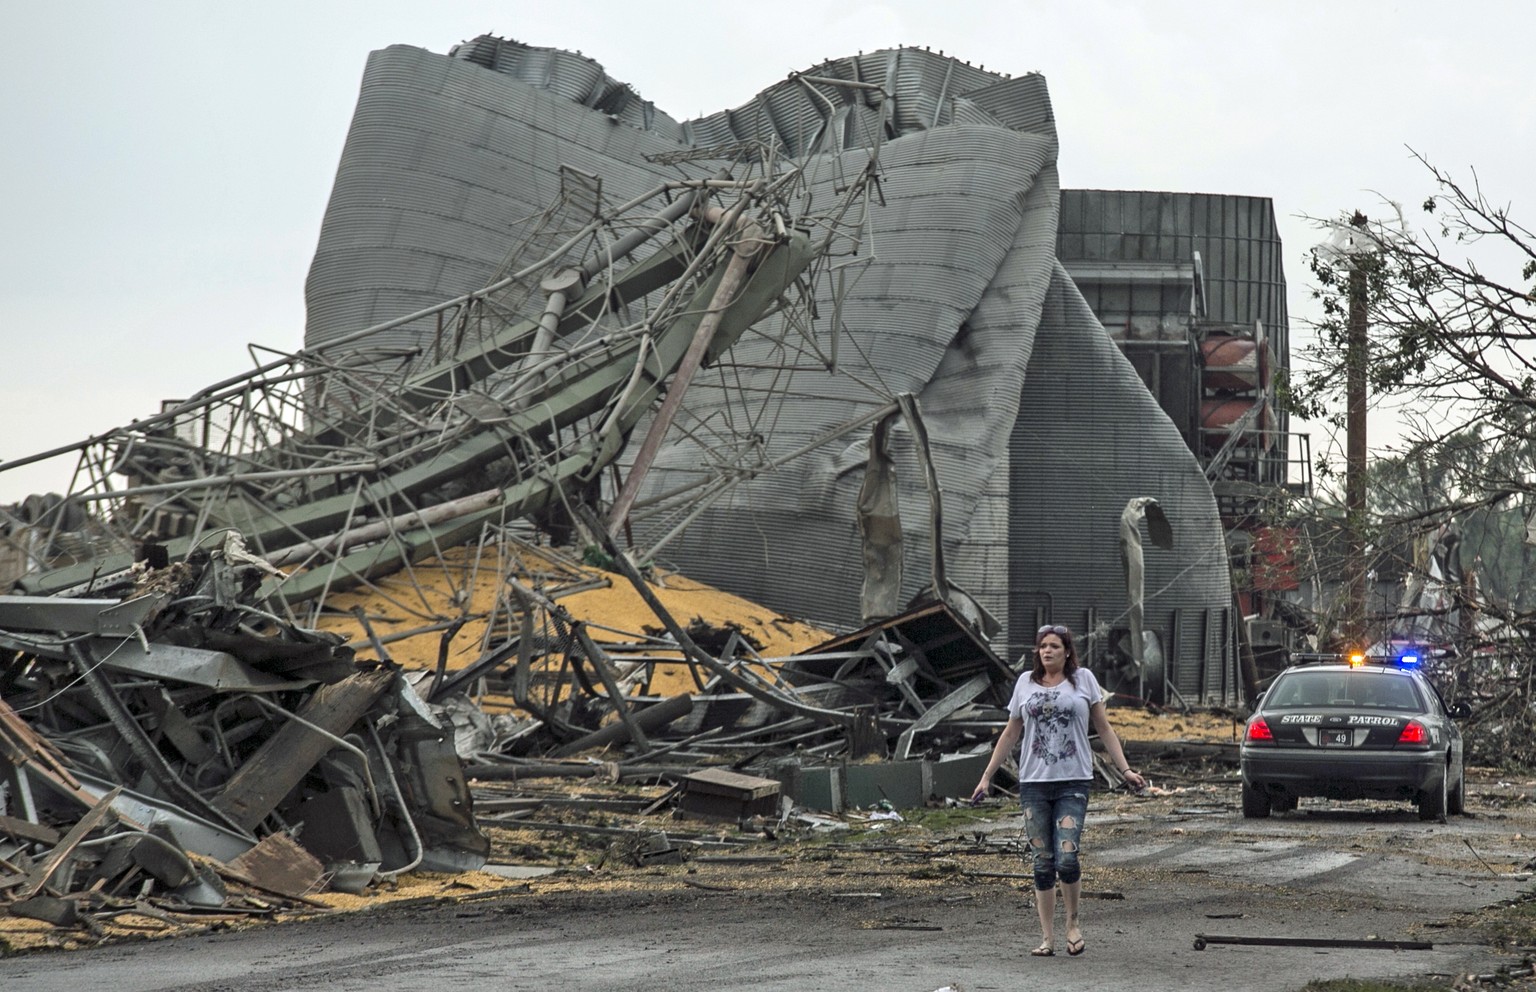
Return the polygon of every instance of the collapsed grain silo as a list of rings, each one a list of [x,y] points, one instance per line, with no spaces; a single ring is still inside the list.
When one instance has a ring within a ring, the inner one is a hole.
[[[1173,420],[1086,299],[1062,258],[1076,193],[1062,194],[1056,172],[1056,133],[1045,80],[1035,73],[1010,78],[914,47],[833,60],[792,75],[738,108],[679,123],[577,54],[483,36],[442,55],[397,45],[371,55],[309,278],[307,343],[317,345],[487,284],[516,265],[508,243],[545,246],[572,223],[560,211],[586,218],[672,177],[731,176],[767,159],[794,160],[802,172],[804,202],[832,202],[853,176],[872,181],[858,237],[837,268],[809,287],[818,326],[798,328],[771,314],[696,380],[637,492],[626,535],[642,556],[657,555],[699,579],[837,629],[860,624],[865,565],[858,505],[871,464],[871,426],[885,420],[897,487],[885,514],[899,536],[899,600],[911,603],[940,578],[997,620],[992,643],[1010,658],[1028,646],[1039,622],[1063,622],[1097,636],[1090,648],[1105,658],[1129,611],[1120,522],[1131,500],[1153,498],[1173,529],[1173,547],[1146,549],[1143,617],[1166,661],[1154,680],[1188,696],[1219,700],[1236,696],[1236,615],[1222,522],[1190,425]],[[430,350],[432,332],[402,325],[400,348]],[[632,449],[603,485],[611,498],[634,466]],[[541,291],[504,304],[535,317],[546,302]],[[1123,667],[1110,681],[1139,684],[1146,675]],[[891,417],[903,396],[916,416]],[[645,300],[616,301],[643,312]],[[940,547],[929,540],[942,519]]]

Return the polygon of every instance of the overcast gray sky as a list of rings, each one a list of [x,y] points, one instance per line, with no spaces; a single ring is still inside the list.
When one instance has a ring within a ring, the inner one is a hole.
[[[304,328],[304,283],[368,52],[394,43],[439,51],[483,33],[580,51],[680,120],[736,105],[788,74],[832,57],[902,44],[929,46],[999,72],[1045,74],[1059,123],[1061,183],[1068,187],[1176,190],[1269,196],[1281,220],[1293,320],[1308,313],[1305,248],[1323,238],[1298,217],[1380,207],[1381,195],[1417,205],[1431,189],[1409,146],[1463,179],[1472,175],[1528,225],[1536,222],[1529,193],[1536,156],[1536,112],[1528,56],[1536,30],[1536,5],[1518,0],[1294,0],[1276,3],[1068,0],[708,3],[595,0],[562,3],[396,0],[229,3],[212,0],[0,0],[0,330],[6,373],[0,393],[0,461],[65,444],[156,411],[161,402],[250,367],[247,344],[297,350]],[[67,486],[69,462],[0,472],[0,503]]]

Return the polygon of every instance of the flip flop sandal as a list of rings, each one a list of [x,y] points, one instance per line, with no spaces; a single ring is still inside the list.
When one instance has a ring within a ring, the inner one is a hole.
[[[1044,943],[1030,952],[1031,956],[1054,956],[1054,948],[1049,943]]]
[[[1077,956],[1083,954],[1086,948],[1084,939],[1080,938],[1075,940],[1069,940],[1067,943],[1067,953],[1072,956]]]

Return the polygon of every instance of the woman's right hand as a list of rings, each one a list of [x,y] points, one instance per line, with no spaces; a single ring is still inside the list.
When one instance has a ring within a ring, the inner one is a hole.
[[[990,790],[990,784],[984,781],[977,786],[972,795],[970,801],[972,805],[977,805],[987,798]]]

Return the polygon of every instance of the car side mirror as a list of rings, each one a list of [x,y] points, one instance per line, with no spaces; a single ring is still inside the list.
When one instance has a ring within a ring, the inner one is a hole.
[[[1466,719],[1472,715],[1471,707],[1465,702],[1460,701],[1451,704],[1448,710],[1450,716],[1454,719]]]

